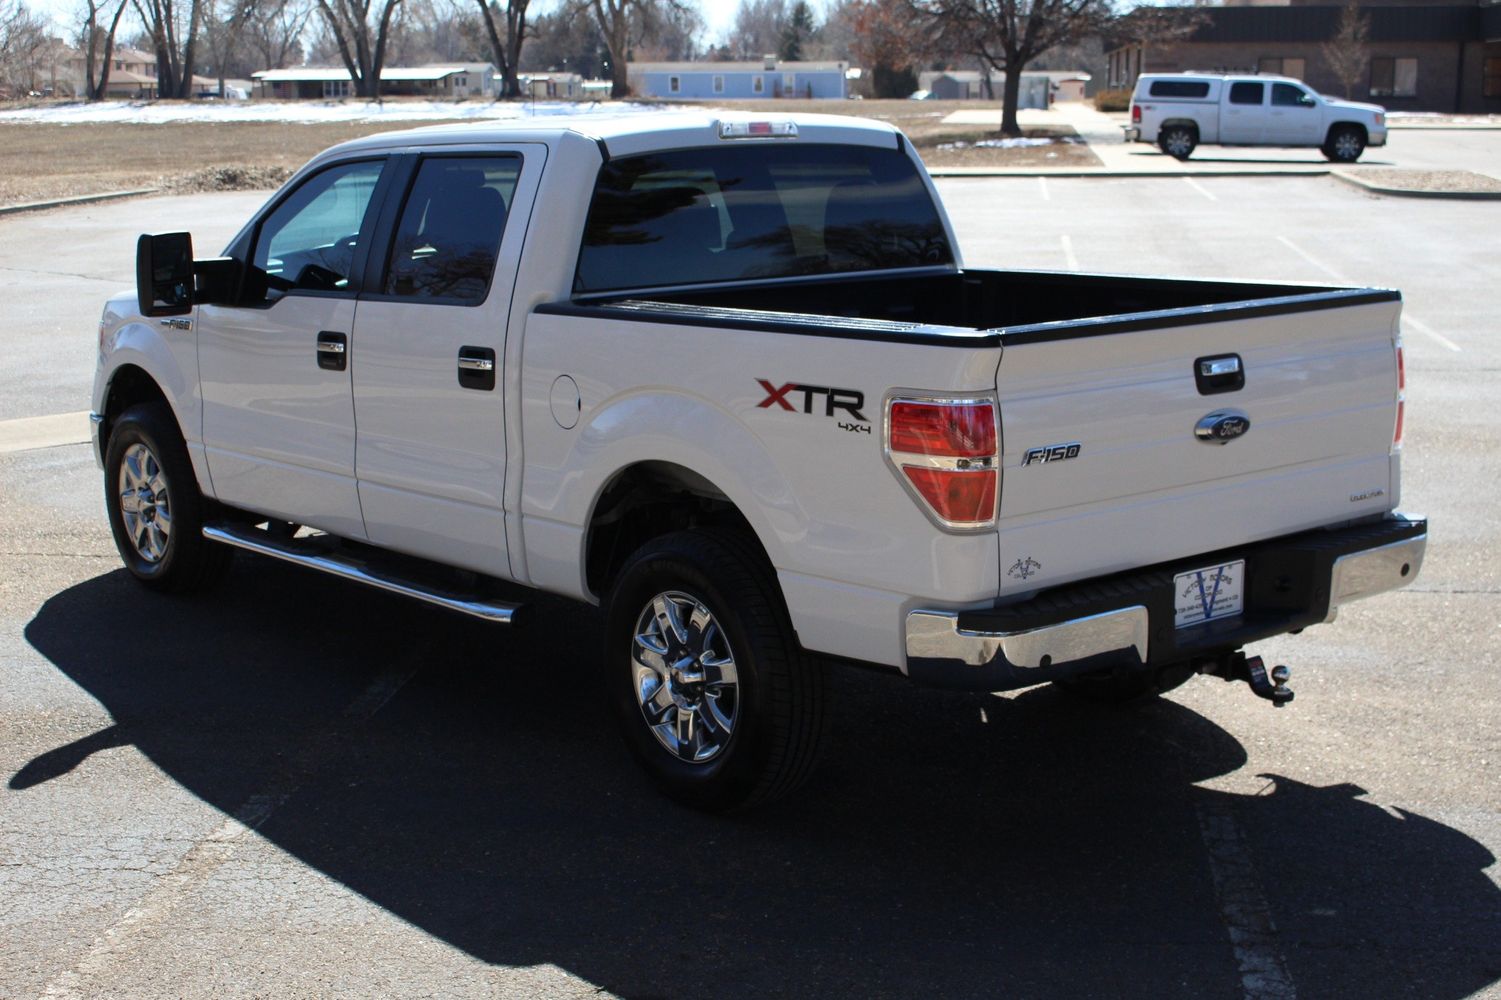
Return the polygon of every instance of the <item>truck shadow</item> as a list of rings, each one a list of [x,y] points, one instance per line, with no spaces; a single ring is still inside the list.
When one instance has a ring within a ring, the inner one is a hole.
[[[1345,169],[1367,166],[1388,167],[1397,165],[1393,162],[1364,156],[1354,163],[1332,163],[1315,150],[1308,157],[1287,157],[1219,156],[1205,155],[1201,148],[1190,159],[1182,162],[1185,168],[1195,163],[1230,165],[1238,164],[1255,166],[1266,165],[1301,166],[1310,165],[1328,169],[1340,168]],[[1163,160],[1170,158],[1158,150],[1131,150],[1129,155]]]
[[[1274,776],[1261,796],[1226,795],[1193,784],[1245,765],[1241,744],[1207,719],[1169,700],[1122,711],[1073,706],[1045,688],[1008,699],[919,691],[895,679],[855,672],[836,674],[835,738],[819,774],[798,798],[744,818],[707,818],[656,798],[626,758],[593,691],[599,628],[593,610],[543,601],[532,627],[510,633],[264,561],[241,560],[227,588],[198,602],[144,594],[119,570],[49,598],[25,630],[29,643],[109,710],[114,726],[38,757],[8,779],[19,792],[88,766],[93,751],[130,743],[180,785],[229,815],[266,787],[296,789],[258,831],[281,849],[424,931],[493,965],[554,965],[625,997],[808,995],[1240,996],[1243,988],[1214,883],[1226,871],[1211,866],[1205,817],[1232,823],[1231,865],[1253,865],[1260,878],[1230,887],[1232,909],[1261,884],[1292,979],[1304,995],[1464,997],[1501,979],[1501,892],[1483,870],[1495,860],[1481,844],[1429,817],[1387,813],[1351,786],[1317,787]],[[376,715],[347,712],[363,690],[417,670]]]

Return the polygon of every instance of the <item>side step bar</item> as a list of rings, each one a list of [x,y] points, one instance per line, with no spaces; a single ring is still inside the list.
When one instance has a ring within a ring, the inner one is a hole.
[[[256,528],[229,524],[205,525],[202,532],[207,539],[281,560],[422,601],[498,624],[513,625],[523,605],[515,603],[447,593],[338,553],[310,551],[293,540],[282,540]]]

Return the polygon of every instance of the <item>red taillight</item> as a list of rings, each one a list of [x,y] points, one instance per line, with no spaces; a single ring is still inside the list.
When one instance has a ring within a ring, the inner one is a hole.
[[[1131,119],[1134,124],[1140,124],[1142,117],[1142,111],[1140,106],[1133,103],[1131,107]]]
[[[893,452],[959,458],[977,458],[995,455],[996,433],[993,406],[989,403],[941,403],[906,401],[894,401],[891,406],[889,447]]]
[[[931,512],[945,526],[959,528],[984,528],[994,522],[999,483],[996,406],[992,401],[960,400],[893,400],[888,409],[886,446],[894,467]]]
[[[1398,380],[1398,389],[1396,415],[1392,447],[1394,452],[1401,447],[1403,435],[1405,412],[1405,358],[1402,344],[1399,340],[1396,344],[1396,357]]]
[[[922,497],[942,520],[956,524],[972,525],[990,522],[993,518],[997,477],[996,469],[961,471],[908,465],[902,467],[903,473]]]

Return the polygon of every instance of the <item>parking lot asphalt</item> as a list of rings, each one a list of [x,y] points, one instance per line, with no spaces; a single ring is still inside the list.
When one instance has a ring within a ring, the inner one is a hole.
[[[1020,179],[940,181],[968,265],[1349,282],[1402,288],[1409,382],[1403,506],[1433,518],[1428,560],[1415,586],[1347,609],[1335,623],[1252,648],[1292,670],[1297,702],[1277,711],[1239,686],[1201,677],[1156,703],[1113,710],[1074,704],[1046,687],[1002,697],[925,692],[885,676],[839,671],[833,745],[800,796],[749,817],[707,819],[655,798],[627,759],[593,693],[599,627],[595,611],[544,599],[532,627],[511,633],[259,559],[240,559],[223,590],[199,600],[145,594],[120,570],[103,518],[98,475],[86,445],[59,445],[0,456],[0,996],[588,996],[1501,997],[1501,683],[1498,679],[1501,432],[1493,407],[1501,365],[1489,292],[1501,282],[1501,205],[1379,199],[1324,178]],[[86,409],[99,300],[130,282],[134,234],[190,227],[203,253],[215,252],[263,194],[144,200],[0,220],[0,292],[8,301],[0,421]]]

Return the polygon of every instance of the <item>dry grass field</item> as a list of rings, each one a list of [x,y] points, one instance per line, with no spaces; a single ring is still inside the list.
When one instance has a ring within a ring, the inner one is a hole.
[[[411,127],[411,123],[370,121],[357,123],[225,122],[59,124],[0,122],[0,206],[125,189],[178,186],[215,169],[237,168],[248,173],[250,186],[274,186],[278,178],[331,144],[376,132]],[[1029,129],[1029,136],[1053,141],[1019,148],[983,147],[974,143],[998,137],[974,126],[944,126],[941,120],[954,109],[976,107],[976,102],[894,101],[774,101],[737,104],[737,109],[852,114],[888,121],[906,133],[929,165],[937,166],[1097,166],[1100,161],[1066,129]]]

